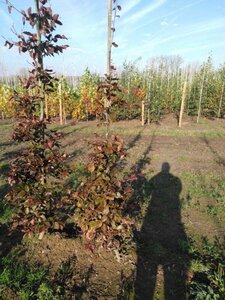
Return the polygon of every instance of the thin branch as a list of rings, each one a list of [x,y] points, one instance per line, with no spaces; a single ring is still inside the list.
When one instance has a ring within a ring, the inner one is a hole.
[[[7,6],[9,6],[9,5],[19,13],[22,15],[23,15],[22,11],[18,9],[17,9],[9,0],[7,4],[5,1],[0,1]]]

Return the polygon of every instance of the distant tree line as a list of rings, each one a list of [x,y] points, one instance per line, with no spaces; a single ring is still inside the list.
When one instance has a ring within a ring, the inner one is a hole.
[[[114,98],[111,109],[111,118],[114,120],[128,120],[142,117],[143,122],[148,122],[159,121],[162,116],[168,113],[173,113],[178,119],[180,114],[182,95],[185,87],[185,95],[184,112],[189,115],[196,116],[198,122],[201,116],[212,118],[223,118],[225,114],[224,89],[225,71],[225,64],[220,65],[217,69],[213,64],[211,56],[205,62],[200,65],[187,65],[183,66],[183,59],[179,56],[158,56],[150,59],[145,68],[141,70],[138,66],[138,61],[130,62],[125,61],[121,70],[118,74],[120,90]],[[104,93],[99,93],[99,83],[102,79],[100,75],[95,73],[91,73],[87,67],[82,76],[58,76],[59,80],[54,83],[52,93],[48,94],[46,98],[46,105],[45,109],[48,116],[61,118],[61,123],[68,118],[74,118],[78,120],[87,120],[95,118],[99,116],[104,105]],[[18,75],[17,77],[0,77],[0,112],[2,118],[9,118],[14,116],[14,105],[8,105],[14,89],[21,94],[23,92],[20,83]],[[26,77],[26,72],[22,72],[21,76]]]

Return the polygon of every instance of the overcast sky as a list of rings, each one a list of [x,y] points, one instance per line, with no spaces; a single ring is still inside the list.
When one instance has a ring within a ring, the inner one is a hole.
[[[180,54],[186,62],[194,62],[206,60],[211,52],[216,66],[225,61],[225,0],[120,0],[119,3],[122,7],[121,16],[116,22],[115,42],[120,46],[113,50],[113,61],[119,68],[125,60],[134,61],[141,56],[140,65],[144,65],[150,57],[155,56]],[[52,59],[46,59],[45,65],[65,74],[78,75],[87,67],[92,71],[105,72],[106,68],[107,13],[107,0],[51,0],[51,5],[54,12],[60,14],[60,19],[64,24],[56,31],[64,34],[69,38],[67,42],[70,46],[64,54]],[[19,32],[23,30],[21,18],[15,10],[9,15],[6,7],[1,0],[0,5],[0,72],[17,73],[22,67],[29,67],[29,57],[17,54],[16,50],[5,49],[3,36],[7,38],[14,38],[10,29],[13,25]],[[18,8],[27,8],[33,4],[33,0],[10,0]]]

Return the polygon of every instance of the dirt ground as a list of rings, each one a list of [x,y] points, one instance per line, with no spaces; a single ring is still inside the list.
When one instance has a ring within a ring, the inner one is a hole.
[[[143,210],[143,218],[139,225],[139,230],[134,243],[125,256],[114,252],[93,252],[78,239],[65,238],[59,235],[46,235],[42,241],[32,240],[24,243],[28,249],[27,258],[51,265],[52,269],[56,269],[64,262],[73,256],[77,258],[76,267],[79,271],[88,273],[91,268],[89,284],[79,299],[164,299],[169,300],[186,299],[186,285],[192,275],[191,262],[186,253],[181,251],[181,245],[186,246],[190,237],[198,241],[202,235],[212,240],[217,236],[221,238],[225,235],[224,222],[225,193],[223,182],[225,178],[225,120],[210,120],[202,119],[201,123],[196,125],[195,118],[185,117],[182,128],[178,128],[176,119],[170,115],[164,118],[160,124],[152,124],[142,127],[140,120],[124,121],[112,124],[112,133],[120,135],[124,139],[128,153],[123,173],[137,172],[144,176],[147,188],[145,196],[146,200]],[[74,123],[69,122],[61,127],[55,124],[64,134],[62,142],[62,149],[69,155],[68,162],[72,169],[87,161],[88,153],[91,149],[90,142],[95,140],[95,133],[104,134],[104,127],[98,127],[96,121]],[[1,173],[0,182],[0,195],[2,198],[9,188],[5,182],[9,162],[22,147],[10,142],[11,125],[0,124],[0,169]],[[17,238],[8,236],[2,225],[2,229],[0,233],[0,250],[4,253],[4,243],[18,242]],[[134,298],[125,298],[124,293],[126,286],[120,283],[132,277],[134,282],[133,287]],[[215,190],[219,196],[220,202],[216,201]]]

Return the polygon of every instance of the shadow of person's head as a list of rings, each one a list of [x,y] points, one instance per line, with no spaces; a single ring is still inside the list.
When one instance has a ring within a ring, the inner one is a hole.
[[[151,191],[151,195],[153,199],[156,195],[160,194],[160,200],[161,202],[164,198],[167,202],[169,197],[171,201],[175,198],[179,197],[179,195],[182,189],[182,185],[181,181],[178,177],[171,173],[171,167],[170,163],[166,162],[163,162],[161,166],[161,171],[151,178],[150,182],[149,182],[152,189]]]
[[[170,164],[167,162],[163,162],[161,168],[161,172],[167,174],[170,172]]]

